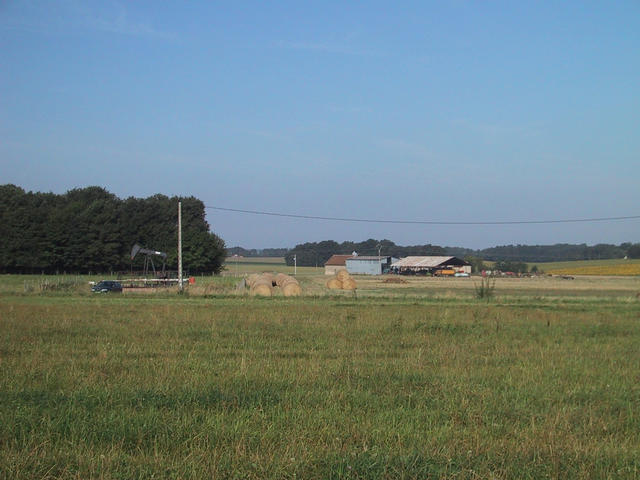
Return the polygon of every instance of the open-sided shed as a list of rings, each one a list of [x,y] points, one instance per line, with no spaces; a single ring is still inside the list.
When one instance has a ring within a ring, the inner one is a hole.
[[[401,274],[436,274],[443,271],[449,271],[453,270],[454,273],[462,273],[471,274],[471,265],[467,262],[457,257],[451,256],[409,256],[394,262],[391,266],[391,272]]]

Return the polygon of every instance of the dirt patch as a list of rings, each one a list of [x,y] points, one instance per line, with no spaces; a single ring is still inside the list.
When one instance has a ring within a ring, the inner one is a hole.
[[[392,278],[387,278],[381,283],[392,284],[404,284],[408,283],[408,281],[402,278],[390,277]]]

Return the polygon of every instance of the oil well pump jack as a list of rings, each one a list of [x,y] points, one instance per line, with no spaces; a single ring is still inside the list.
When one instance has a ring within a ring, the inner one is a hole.
[[[135,244],[132,248],[130,257],[132,262],[138,254],[145,254],[144,263],[144,269],[143,273],[145,277],[149,274],[149,268],[150,266],[155,277],[166,278],[166,269],[165,271],[167,254],[163,252],[148,249],[144,248],[137,244]],[[162,268],[159,274],[156,270],[156,268],[153,260],[153,256],[158,256],[162,258]]]

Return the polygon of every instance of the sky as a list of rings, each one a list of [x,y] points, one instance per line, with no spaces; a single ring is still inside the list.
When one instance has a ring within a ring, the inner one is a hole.
[[[580,219],[640,215],[640,3],[636,1],[600,2],[427,1],[413,2],[282,2],[0,1],[0,184],[12,183],[30,191],[63,193],[70,189],[98,185],[123,198],[156,194],[196,196],[208,206],[299,215],[382,220],[474,222]],[[249,248],[290,247],[306,241],[389,239],[400,245],[431,244],[477,248],[508,244],[603,243],[640,242],[640,220],[522,225],[423,225],[330,221],[254,215],[207,208],[207,222],[228,245]]]

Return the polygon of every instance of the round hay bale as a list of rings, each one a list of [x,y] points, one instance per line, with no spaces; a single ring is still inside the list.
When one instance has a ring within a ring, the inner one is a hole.
[[[272,286],[272,285],[269,279],[261,276],[253,282],[252,287],[253,288],[254,288],[259,285],[266,285],[270,287]]]
[[[259,283],[254,285],[254,286],[251,290],[251,294],[255,296],[272,296],[272,288],[269,284],[265,283]]]
[[[275,281],[277,286],[282,287],[284,281],[291,277],[290,276],[283,273],[278,273],[275,277]]]
[[[250,288],[252,287],[255,282],[260,276],[259,274],[253,273],[248,276],[246,280],[246,285]]]
[[[342,287],[342,282],[335,277],[331,277],[326,283],[327,288],[334,290],[341,289]]]
[[[291,277],[289,277],[283,281],[280,285],[281,288],[284,288],[286,285],[291,284],[298,284],[299,286],[299,283],[296,278]]]
[[[272,286],[272,285],[269,279],[262,276],[260,276],[252,283],[251,290],[253,290],[259,286],[261,286],[260,285],[269,287],[271,290]]]
[[[272,286],[275,285],[275,275],[272,273],[268,272],[264,272],[259,276],[262,278],[266,280],[272,284]]]
[[[345,290],[354,290],[357,288],[356,281],[352,278],[348,278],[342,282],[342,289]]]
[[[338,280],[343,281],[351,277],[346,269],[344,269],[337,272],[336,277]]]
[[[299,296],[302,294],[302,290],[298,283],[287,283],[282,289],[284,296],[288,297],[293,296]]]

